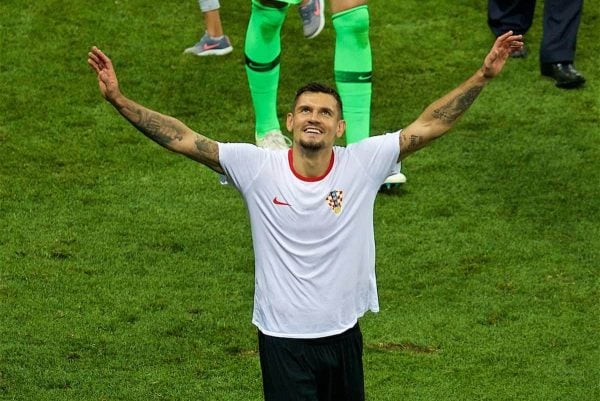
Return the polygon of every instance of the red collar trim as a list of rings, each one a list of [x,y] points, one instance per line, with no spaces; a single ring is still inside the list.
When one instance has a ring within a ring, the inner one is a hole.
[[[297,172],[294,168],[293,163],[293,154],[292,149],[289,149],[288,154],[288,158],[289,166],[293,174],[299,179],[303,181],[310,182],[314,182],[319,181],[323,179],[328,175],[332,168],[334,163],[334,154],[333,150],[332,150],[329,164],[325,172],[322,176],[316,177],[307,177],[303,176]]]

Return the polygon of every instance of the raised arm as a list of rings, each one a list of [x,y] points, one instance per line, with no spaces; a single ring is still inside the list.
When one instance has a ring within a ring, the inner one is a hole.
[[[514,35],[510,31],[497,38],[491,50],[486,57],[482,66],[476,73],[452,91],[428,106],[416,120],[403,130],[400,136],[400,159],[404,159],[409,155],[424,147],[432,141],[446,133],[473,103],[485,85],[502,70],[511,50],[519,49],[523,46],[522,35]]]
[[[111,61],[100,49],[93,47],[88,54],[88,63],[97,75],[99,88],[104,98],[114,106],[124,118],[145,135],[163,147],[186,156],[205,165],[218,173],[224,173],[219,163],[218,146],[217,142],[196,133],[180,121],[172,117],[151,110],[125,97],[120,91],[116,73]]]

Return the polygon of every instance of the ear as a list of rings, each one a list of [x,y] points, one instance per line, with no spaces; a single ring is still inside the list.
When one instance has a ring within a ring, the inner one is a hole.
[[[337,138],[341,138],[345,131],[346,127],[346,121],[342,119],[343,120],[339,120],[338,123],[336,132],[336,136]]]
[[[287,129],[289,132],[293,132],[293,114],[288,112],[286,120],[286,125]]]

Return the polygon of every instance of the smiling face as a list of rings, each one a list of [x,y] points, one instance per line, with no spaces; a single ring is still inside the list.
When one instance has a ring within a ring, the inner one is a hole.
[[[287,115],[287,129],[293,133],[294,144],[299,147],[304,151],[317,153],[322,150],[328,150],[333,147],[335,140],[343,135],[345,128],[345,121],[341,119],[341,112],[340,107],[336,99],[330,94],[319,92],[303,92],[296,100],[293,111]]]

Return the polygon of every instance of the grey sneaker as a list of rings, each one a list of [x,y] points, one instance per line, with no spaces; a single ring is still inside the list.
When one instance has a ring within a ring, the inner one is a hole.
[[[263,136],[259,138],[257,135],[256,140],[256,145],[259,147],[274,150],[288,149],[291,145],[291,140],[287,137],[282,134],[280,130],[274,130],[267,133]]]
[[[229,39],[225,34],[219,39],[214,39],[209,36],[207,32],[205,33],[198,43],[197,43],[192,47],[185,49],[183,53],[189,54],[193,54],[199,56],[204,56],[217,55],[219,56],[228,54],[232,52],[233,48]]]
[[[303,31],[305,38],[310,39],[316,37],[324,28],[325,21],[323,9],[324,5],[324,0],[311,0],[304,6],[300,6],[298,10],[303,23]]]

